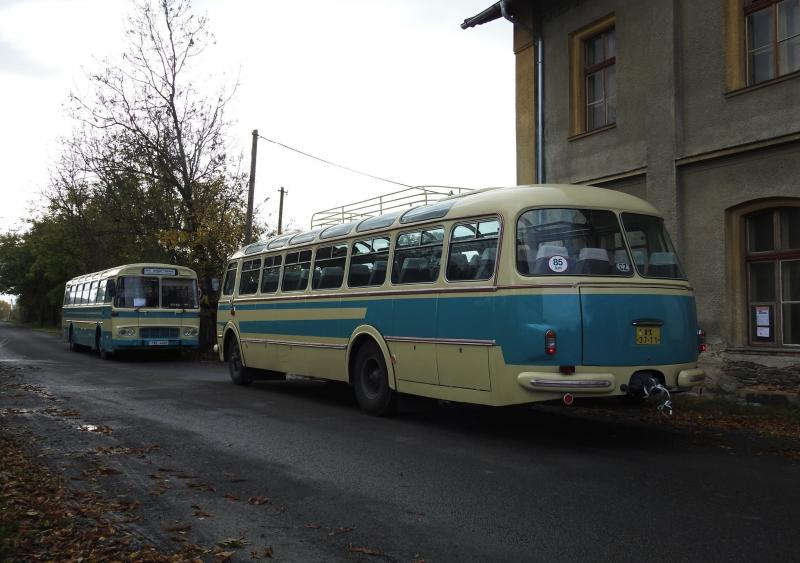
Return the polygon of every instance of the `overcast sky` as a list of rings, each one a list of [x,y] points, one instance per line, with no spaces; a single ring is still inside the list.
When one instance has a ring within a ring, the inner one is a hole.
[[[246,154],[242,165],[249,168],[250,132],[256,127],[262,135],[337,163],[408,184],[438,184],[474,187],[514,184],[514,65],[510,23],[501,20],[465,31],[458,24],[487,7],[493,0],[308,0],[301,2],[269,0],[195,0],[195,11],[207,13],[217,42],[204,56],[202,72],[213,76],[208,82],[240,83],[229,109],[233,150]],[[31,210],[41,206],[40,195],[59,150],[58,137],[68,135],[72,125],[63,110],[69,92],[85,90],[84,70],[98,67],[97,59],[119,55],[124,48],[124,18],[133,5],[127,0],[0,0],[0,106],[3,133],[0,137],[1,191],[0,230],[20,228]],[[262,219],[277,222],[277,189],[284,185],[288,191],[284,215],[295,227],[307,229],[312,212],[393,191],[399,187],[351,174],[262,141],[259,145],[256,193]]]

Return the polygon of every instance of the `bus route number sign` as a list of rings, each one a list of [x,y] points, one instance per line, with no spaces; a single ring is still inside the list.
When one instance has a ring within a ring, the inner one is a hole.
[[[636,345],[659,345],[661,342],[661,327],[650,327],[636,326]]]
[[[148,275],[177,276],[177,269],[167,268],[143,268],[143,275]]]

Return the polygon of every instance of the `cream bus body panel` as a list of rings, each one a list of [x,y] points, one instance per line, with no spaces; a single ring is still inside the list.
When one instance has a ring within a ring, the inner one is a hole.
[[[398,232],[434,226],[444,227],[443,249],[447,249],[454,224],[470,219],[497,217],[502,223],[495,275],[490,280],[450,282],[441,271],[436,282],[407,285],[391,284],[391,261],[383,286],[322,291],[317,290],[252,297],[223,297],[220,302],[218,332],[221,359],[225,360],[225,340],[230,333],[241,340],[245,366],[346,381],[356,329],[367,327],[385,354],[390,385],[398,391],[440,399],[490,405],[506,405],[551,399],[567,392],[577,395],[621,395],[632,374],[644,369],[660,372],[667,386],[686,388],[702,383],[703,373],[697,369],[696,324],[693,293],[687,281],[676,279],[646,279],[634,274],[629,277],[525,276],[515,268],[516,223],[523,210],[542,207],[574,207],[658,215],[654,208],[642,200],[609,190],[571,186],[538,186],[486,190],[457,199],[445,218],[382,229],[247,255],[240,250],[231,260],[253,259],[344,241],[348,243],[373,236],[390,236],[393,248]],[[633,320],[645,317],[665,318],[664,347],[643,347],[635,345]],[[558,353],[551,357],[544,352],[544,331],[549,327],[556,328],[559,338]],[[584,318],[591,323],[592,335],[585,336]],[[563,365],[574,367],[574,374],[562,373]],[[447,254],[442,252],[442,271]]]

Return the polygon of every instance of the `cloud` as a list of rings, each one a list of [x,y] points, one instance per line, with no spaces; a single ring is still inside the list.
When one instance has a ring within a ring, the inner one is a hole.
[[[23,51],[19,49],[6,40],[0,37],[0,73],[5,73],[28,76],[42,76],[52,74],[53,70],[45,66],[31,58]]]

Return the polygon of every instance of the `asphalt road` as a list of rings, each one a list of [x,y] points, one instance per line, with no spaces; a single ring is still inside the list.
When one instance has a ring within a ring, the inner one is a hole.
[[[55,335],[0,324],[0,368],[31,384],[44,386],[49,403],[81,413],[75,417],[31,415],[0,418],[2,425],[23,425],[33,431],[32,445],[46,461],[70,478],[98,448],[152,448],[145,456],[106,455],[102,462],[122,471],[93,483],[110,494],[142,501],[136,532],[158,544],[175,547],[173,527],[187,522],[192,528],[180,534],[192,542],[208,546],[226,538],[244,538],[248,545],[238,553],[241,560],[249,560],[249,550],[272,546],[276,561],[388,560],[463,561],[796,561],[800,552],[800,466],[792,459],[725,449],[672,428],[650,428],[621,420],[583,418],[564,408],[497,409],[412,403],[395,418],[377,419],[360,412],[348,387],[294,378],[285,382],[258,382],[248,389],[232,385],[224,365],[152,356],[104,362],[92,353],[71,353]],[[79,431],[85,423],[109,428],[108,434]],[[25,400],[4,393],[0,408]],[[268,497],[264,504],[248,504],[250,497]]]

